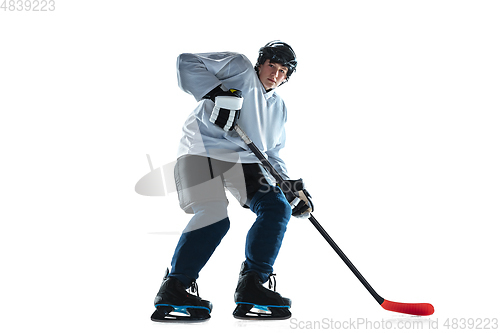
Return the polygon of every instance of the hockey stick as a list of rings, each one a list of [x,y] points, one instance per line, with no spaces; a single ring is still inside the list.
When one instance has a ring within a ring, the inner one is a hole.
[[[413,315],[424,316],[430,315],[434,313],[434,307],[428,303],[405,303],[393,302],[386,300],[379,295],[377,293],[357,269],[320,224],[311,213],[309,220],[330,245],[359,280],[382,307],[386,310]],[[245,143],[261,162],[265,166],[267,167],[273,176],[277,180],[279,184],[287,184],[281,176],[270,163],[263,154],[238,125],[235,125],[235,130]],[[290,188],[285,188],[284,191],[290,191]]]

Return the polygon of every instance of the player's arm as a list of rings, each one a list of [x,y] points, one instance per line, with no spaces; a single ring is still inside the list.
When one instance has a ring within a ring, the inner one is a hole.
[[[309,192],[305,189],[305,185],[302,179],[294,180],[290,180],[287,171],[285,163],[279,156],[279,151],[284,147],[285,137],[285,131],[284,128],[281,136],[280,141],[276,147],[266,152],[268,156],[269,161],[273,167],[281,176],[285,180],[283,184],[278,184],[285,194],[286,197],[292,208],[292,216],[303,218],[309,218],[310,213],[314,211],[314,207]]]
[[[186,53],[180,54],[177,59],[177,75],[179,87],[186,92],[194,96],[197,101],[201,101],[205,95],[222,84],[221,80],[216,76],[228,63],[237,59],[242,58],[240,54],[228,52],[215,52],[213,53],[199,53],[201,54]],[[235,73],[225,73],[231,75],[235,75],[239,74],[237,66],[231,66],[236,68]]]

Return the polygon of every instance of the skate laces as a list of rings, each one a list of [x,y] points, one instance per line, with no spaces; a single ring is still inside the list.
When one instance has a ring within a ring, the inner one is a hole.
[[[189,288],[192,294],[196,293],[196,296],[199,297],[198,289],[198,285],[197,285],[196,281],[192,281],[190,286]]]
[[[268,288],[271,289],[276,292],[276,277],[275,279],[276,274],[275,273],[271,273],[269,277],[269,278],[268,282],[269,280]],[[273,282],[274,280],[274,284]]]

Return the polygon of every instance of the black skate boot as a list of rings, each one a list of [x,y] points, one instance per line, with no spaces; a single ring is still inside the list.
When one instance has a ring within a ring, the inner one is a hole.
[[[196,283],[193,281],[190,288],[192,292],[196,292],[196,296],[187,292],[184,286],[179,280],[174,277],[169,277],[169,272],[168,270],[163,280],[162,284],[154,302],[156,309],[152,315],[151,320],[160,322],[177,321],[201,321],[209,319],[212,308],[211,302],[204,300],[199,297]]]
[[[291,300],[283,297],[275,291],[275,286],[276,282],[274,280],[274,291],[266,288],[262,285],[263,283],[256,272],[250,271],[246,272],[246,264],[243,263],[240,273],[237,287],[234,296],[237,306],[232,315],[238,319],[287,319],[291,317],[291,313],[289,309],[291,306]],[[272,287],[271,277],[275,278],[273,273],[269,280],[269,288]]]

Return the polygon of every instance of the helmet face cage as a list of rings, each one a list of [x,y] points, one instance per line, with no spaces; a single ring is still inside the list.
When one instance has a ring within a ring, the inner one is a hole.
[[[269,59],[271,63],[279,63],[288,68],[286,80],[282,83],[289,81],[288,80],[295,70],[297,65],[296,56],[292,48],[288,44],[278,41],[272,41],[267,44],[259,50],[259,55],[255,69],[258,73],[258,66],[264,63]]]

